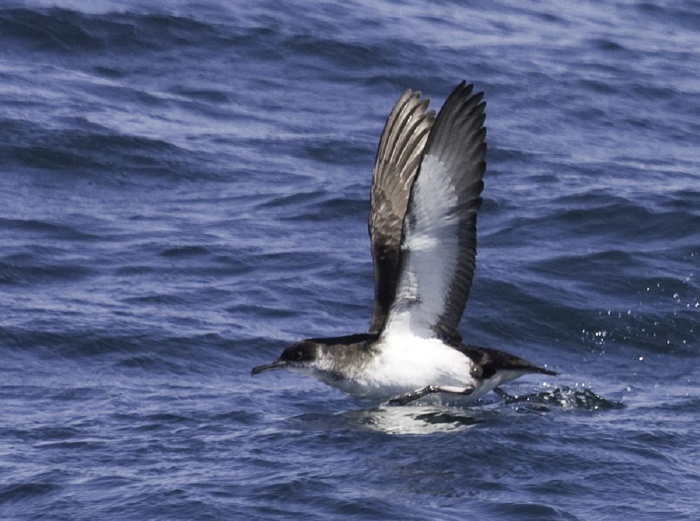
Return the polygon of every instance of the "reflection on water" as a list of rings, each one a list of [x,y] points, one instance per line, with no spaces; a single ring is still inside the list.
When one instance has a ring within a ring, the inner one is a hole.
[[[586,388],[580,389],[563,386],[532,393],[509,396],[505,399],[486,399],[476,405],[466,406],[454,401],[442,401],[434,394],[428,404],[421,400],[410,405],[402,406],[382,405],[366,409],[356,409],[331,415],[305,414],[295,417],[308,428],[325,430],[338,428],[367,429],[393,434],[408,434],[423,435],[444,432],[462,431],[493,420],[509,413],[554,413],[558,410],[598,411],[624,408],[622,403],[607,399]]]
[[[458,431],[466,429],[484,421],[483,417],[483,411],[463,409],[452,407],[441,407],[430,405],[418,405],[416,406],[382,406],[370,409],[351,411],[341,414],[347,418],[352,418],[359,424],[367,428],[391,434],[430,434],[438,432]]]

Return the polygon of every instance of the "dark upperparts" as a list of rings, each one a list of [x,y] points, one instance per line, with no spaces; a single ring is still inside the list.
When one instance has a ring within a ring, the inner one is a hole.
[[[373,342],[377,340],[379,335],[376,333],[359,333],[355,334],[336,337],[313,338],[307,339],[310,341],[327,346],[348,345]]]

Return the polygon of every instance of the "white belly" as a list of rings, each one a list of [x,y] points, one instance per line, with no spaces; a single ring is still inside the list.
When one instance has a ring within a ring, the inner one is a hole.
[[[359,396],[378,398],[391,398],[429,385],[462,388],[476,384],[469,374],[473,364],[470,359],[458,351],[446,345],[437,339],[423,339],[412,336],[392,336],[376,345],[377,353],[368,363],[345,379],[329,383],[349,393]]]

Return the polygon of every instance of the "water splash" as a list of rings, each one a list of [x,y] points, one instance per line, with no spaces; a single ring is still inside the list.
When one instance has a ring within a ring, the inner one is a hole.
[[[534,409],[545,411],[550,409],[549,405],[563,409],[570,410],[572,409],[593,411],[619,409],[624,407],[623,403],[607,399],[587,388],[579,389],[563,386],[536,393],[509,397],[506,401],[507,404],[530,404]]]

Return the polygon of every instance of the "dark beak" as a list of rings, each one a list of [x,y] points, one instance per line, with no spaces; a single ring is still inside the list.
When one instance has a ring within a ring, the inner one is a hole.
[[[254,375],[270,370],[281,369],[287,367],[287,362],[282,360],[274,361],[276,362],[255,367],[252,369],[251,374]]]

